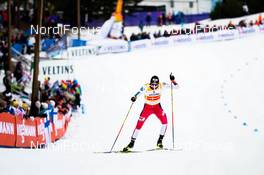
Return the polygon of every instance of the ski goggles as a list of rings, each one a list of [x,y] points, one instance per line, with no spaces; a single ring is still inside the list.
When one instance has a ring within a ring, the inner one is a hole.
[[[151,87],[156,89],[159,85],[158,83],[151,83],[150,85]]]
[[[151,80],[151,84],[158,84],[159,80],[160,79],[154,78]]]

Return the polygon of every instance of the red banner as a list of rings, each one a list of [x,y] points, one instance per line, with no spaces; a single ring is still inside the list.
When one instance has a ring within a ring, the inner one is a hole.
[[[49,127],[45,129],[45,123],[46,119],[38,117],[36,117],[33,119],[24,119],[20,117],[16,117],[8,113],[0,113],[0,146],[17,147],[24,147],[37,148],[47,144],[47,140],[54,142],[59,139],[63,137],[66,131],[67,125],[69,121],[66,121],[66,117],[62,114],[58,113],[58,114],[54,123],[50,123]]]
[[[44,119],[42,118],[37,117],[33,120],[35,120],[37,129],[37,141],[38,145],[37,146],[45,145],[46,143],[45,130]]]
[[[35,121],[30,119],[24,119],[20,117],[16,117],[17,130],[17,134],[16,147],[35,147],[35,146],[37,143],[37,133]]]
[[[12,115],[8,113],[0,113],[0,145],[3,146],[8,146],[13,147],[15,146],[16,138],[16,132],[15,121],[15,117]]]
[[[58,113],[57,118],[54,122],[54,127],[56,140],[57,140],[64,136],[65,132],[65,118],[62,114]]]
[[[53,123],[50,123],[49,128],[50,135],[51,139],[51,141],[53,144],[56,140],[55,131],[56,133],[55,128]]]

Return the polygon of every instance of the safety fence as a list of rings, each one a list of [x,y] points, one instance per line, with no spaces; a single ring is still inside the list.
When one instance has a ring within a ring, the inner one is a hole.
[[[39,148],[54,142],[58,140],[64,136],[67,130],[68,124],[70,121],[70,116],[65,115],[58,113],[57,117],[53,121],[49,121],[45,118],[38,117],[26,119],[18,116],[14,116],[8,113],[0,113],[0,146],[5,147],[29,148]]]

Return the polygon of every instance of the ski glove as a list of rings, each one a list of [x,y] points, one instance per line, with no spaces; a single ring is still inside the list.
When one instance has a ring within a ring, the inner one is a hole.
[[[174,74],[173,76],[171,72],[170,76],[170,80],[173,81],[175,80]]]
[[[131,101],[134,102],[136,101],[136,97],[134,95],[132,98],[131,96]]]

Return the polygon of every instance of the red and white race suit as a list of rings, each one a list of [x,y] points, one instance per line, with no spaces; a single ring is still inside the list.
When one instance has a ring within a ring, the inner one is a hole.
[[[144,93],[144,97],[145,101],[144,107],[137,122],[136,127],[132,136],[133,139],[136,139],[137,136],[139,131],[142,127],[144,124],[144,123],[151,114],[155,114],[155,115],[160,121],[162,125],[160,133],[160,135],[165,135],[166,130],[167,126],[167,118],[166,114],[162,108],[160,102],[162,92],[164,88],[170,88],[171,86],[172,85],[162,82],[164,83],[159,83],[158,87],[155,89],[151,88],[151,86],[149,83],[140,88],[140,91],[137,92],[135,96],[137,97],[138,96]],[[178,85],[174,80],[172,84],[174,89],[178,87]]]

